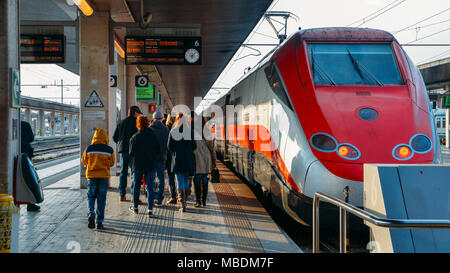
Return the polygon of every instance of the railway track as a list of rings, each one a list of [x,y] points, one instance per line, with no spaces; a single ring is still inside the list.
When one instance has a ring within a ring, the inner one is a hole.
[[[35,150],[34,153],[35,156],[37,156],[55,152],[59,152],[67,150],[75,149],[80,147],[80,146],[79,142],[78,144],[72,144],[60,146],[47,148]]]

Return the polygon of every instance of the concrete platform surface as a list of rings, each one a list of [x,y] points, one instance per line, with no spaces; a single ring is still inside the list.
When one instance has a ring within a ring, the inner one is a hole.
[[[221,175],[221,183],[210,183],[206,208],[194,208],[194,194],[189,198],[187,212],[179,213],[177,205],[167,205],[153,209],[154,216],[150,219],[146,214],[146,197],[141,195],[142,204],[139,208],[139,214],[135,215],[129,212],[130,202],[119,202],[118,187],[118,177],[111,177],[104,223],[105,229],[100,231],[87,228],[87,191],[79,187],[79,172],[44,188],[44,202],[40,204],[42,212],[26,212],[26,206],[21,206],[19,244],[19,252],[60,253],[74,252],[91,253],[241,253],[298,253],[302,251],[273,221],[248,187],[222,164],[218,164]],[[130,199],[129,189],[131,183],[129,177],[127,199]],[[166,182],[166,200],[168,195]]]

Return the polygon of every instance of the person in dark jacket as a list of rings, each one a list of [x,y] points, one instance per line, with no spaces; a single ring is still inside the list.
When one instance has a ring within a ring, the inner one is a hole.
[[[196,143],[191,136],[191,130],[187,125],[183,116],[179,114],[173,128],[170,133],[167,145],[168,149],[172,154],[172,158],[171,171],[174,172],[177,181],[178,193],[178,202],[180,202],[180,212],[186,211],[186,205],[187,191],[189,187],[189,176],[194,176],[196,167],[195,164],[195,159],[193,151],[197,148]]]
[[[113,136],[113,140],[118,144],[118,152],[120,155],[120,169],[121,167],[119,182],[119,189],[120,201],[126,201],[126,192],[127,184],[128,168],[130,164],[129,149],[129,143],[130,139],[133,135],[137,133],[136,122],[136,117],[142,114],[138,106],[130,106],[129,113],[128,117],[121,121],[117,126]],[[133,171],[130,175],[133,176]]]
[[[176,204],[177,202],[177,190],[175,180],[175,174],[171,171],[172,154],[171,152],[167,152],[166,168],[168,176],[168,180],[170,195],[171,198],[167,201],[167,204]],[[172,128],[173,124],[174,123],[170,113],[169,113],[166,119],[166,120],[165,124],[169,131],[169,133]]]
[[[151,128],[148,128],[149,124],[149,121],[147,117],[142,115],[137,118],[137,127],[139,131],[130,138],[130,148],[129,153],[132,164],[133,174],[133,205],[129,209],[136,214],[138,213],[139,196],[142,183],[142,178],[145,176],[148,202],[148,208],[147,212],[150,218],[152,216],[152,212],[154,196],[154,179],[151,178],[154,171],[161,157],[161,151],[158,139],[156,135]]]
[[[31,146],[31,142],[35,141],[34,140],[34,135],[31,127],[29,123],[25,121],[21,121],[21,152],[26,154],[30,160],[32,159],[33,155],[33,149]],[[30,204],[28,205],[27,206],[27,211],[40,211],[40,206],[39,206],[35,204]]]
[[[151,175],[152,181],[156,173],[158,180],[157,202],[156,205],[157,207],[162,206],[162,202],[164,198],[165,178],[164,169],[165,171],[165,165],[167,158],[167,145],[169,134],[169,129],[162,123],[163,115],[160,111],[156,111],[153,115],[153,119],[152,123],[150,127],[157,136],[160,147],[161,155],[158,161],[155,171]]]

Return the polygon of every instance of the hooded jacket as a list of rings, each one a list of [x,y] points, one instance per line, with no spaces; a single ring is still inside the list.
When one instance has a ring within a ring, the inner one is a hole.
[[[110,167],[114,166],[115,160],[114,151],[108,144],[108,138],[105,132],[102,128],[98,128],[95,133],[93,137],[91,145],[89,145],[83,153],[82,162],[87,168],[86,171],[86,178],[90,179],[99,178],[110,178]]]

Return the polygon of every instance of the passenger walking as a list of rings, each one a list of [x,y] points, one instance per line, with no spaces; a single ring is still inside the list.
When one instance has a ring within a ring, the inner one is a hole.
[[[183,136],[185,132],[190,136],[190,129],[186,123],[182,113],[177,116],[173,129],[170,132],[169,140],[167,145],[169,150],[172,154],[171,171],[175,173],[178,190],[178,201],[180,204],[180,212],[186,211],[186,205],[187,191],[189,187],[189,176],[193,176],[195,173],[195,159],[193,151],[197,148],[195,141],[192,138]]]
[[[177,189],[175,181],[175,174],[171,171],[172,153],[167,151],[166,169],[168,177],[168,181],[170,194],[170,198],[167,202],[167,204],[176,204],[177,202]],[[173,124],[173,120],[170,113],[169,113],[166,119],[166,123],[165,124],[169,131],[169,133],[172,128]]]
[[[209,129],[206,124],[206,118],[202,118],[202,131],[198,132],[198,130],[195,131],[196,135],[196,142],[197,148],[194,152],[196,163],[196,172],[194,178],[194,184],[196,200],[195,207],[199,207],[201,205],[206,208],[206,202],[208,191],[208,176],[211,172],[216,166],[216,158],[214,148],[214,141],[212,135],[212,133]]]
[[[28,122],[24,121],[21,121],[21,152],[26,154],[30,160],[32,159],[33,155],[33,149],[31,146],[31,142],[35,141],[34,140],[34,135],[31,126]],[[27,211],[39,212],[41,207],[35,204],[28,204],[27,207]]]
[[[110,177],[110,167],[114,166],[115,160],[114,151],[108,144],[108,138],[105,132],[102,128],[97,128],[93,137],[91,145],[89,145],[83,153],[82,162],[86,167],[86,177],[88,180],[88,190],[87,194],[88,198],[88,227],[92,229],[95,227],[95,218],[97,223],[97,229],[103,229],[103,225],[109,179]],[[95,202],[97,199],[97,212],[95,209]]]
[[[128,167],[132,165],[130,164],[129,149],[129,143],[130,139],[133,135],[137,133],[136,122],[136,117],[142,114],[138,106],[130,106],[129,113],[128,117],[121,121],[117,126],[113,136],[113,140],[118,144],[118,152],[120,155],[120,168],[119,189],[120,201],[126,201],[127,175],[128,177]],[[133,177],[133,171],[131,171],[131,177]]]
[[[165,178],[165,174],[164,174],[167,157],[167,144],[170,131],[162,122],[163,118],[163,114],[159,111],[156,111],[153,115],[153,121],[150,127],[155,134],[158,140],[160,148],[160,156],[156,165],[156,169],[151,173],[151,178],[153,181],[156,173],[158,180],[157,188],[158,186],[157,195],[157,202],[154,206],[158,207],[162,206],[162,202],[164,198]]]
[[[136,214],[138,213],[138,209],[139,199],[143,176],[145,178],[146,184],[148,207],[147,213],[150,218],[152,216],[152,212],[154,196],[154,176],[151,175],[155,170],[161,156],[161,151],[158,139],[156,135],[150,127],[149,129],[149,121],[147,117],[142,115],[137,118],[136,124],[139,131],[130,138],[130,148],[129,153],[133,171],[133,205],[129,209]]]

